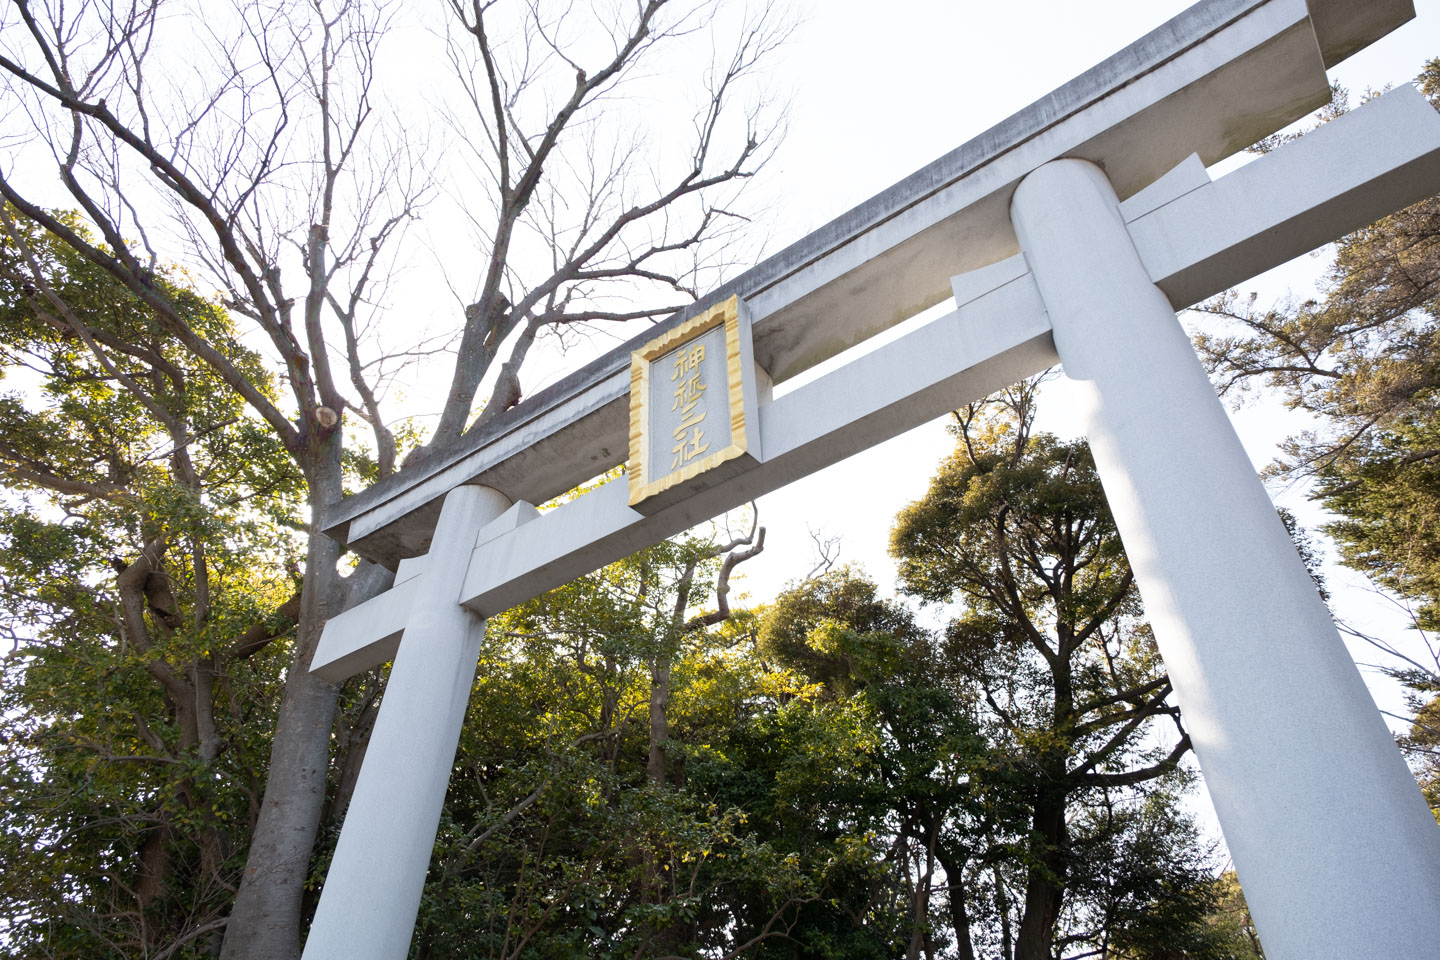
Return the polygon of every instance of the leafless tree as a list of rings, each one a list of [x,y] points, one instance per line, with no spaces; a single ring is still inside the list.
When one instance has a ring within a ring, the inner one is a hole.
[[[482,174],[485,204],[472,206],[471,219],[483,245],[478,299],[467,307],[454,372],[432,443],[444,446],[520,400],[519,368],[538,333],[598,322],[659,317],[698,297],[703,281],[717,277],[714,260],[743,218],[729,208],[737,187],[756,173],[772,153],[782,116],[765,97],[753,101],[737,125],[729,114],[736,86],[787,37],[788,23],[767,7],[740,25],[737,43],[727,58],[717,58],[708,37],[720,5],[706,0],[646,0],[630,4],[630,18],[620,23],[564,5],[554,12],[538,0],[512,7],[493,0],[449,0],[456,27],[447,50],[465,92],[463,108],[448,114],[473,168]],[[640,136],[613,121],[625,112],[626,85],[646,70],[665,44],[699,36],[711,59],[703,79],[704,97],[692,119],[692,140],[683,162],[663,163],[648,158]],[[481,382],[493,372],[493,385],[472,427],[472,414]],[[508,43],[496,40],[495,16],[505,15],[513,37]],[[585,59],[574,48],[593,47],[599,54]]]
[[[343,576],[339,546],[318,533],[322,513],[344,493],[346,443],[371,451],[381,478],[400,468],[381,375],[418,348],[381,333],[386,281],[410,231],[447,172],[424,158],[380,90],[382,41],[406,8],[372,0],[246,0],[190,6],[165,0],[12,0],[0,21],[1,128],[14,159],[0,166],[0,195],[18,217],[39,225],[126,288],[276,436],[306,480],[311,514],[295,645],[247,865],[225,933],[225,957],[298,957],[304,885],[332,774],[330,737],[339,689],[310,676],[307,668],[325,620],[386,586],[389,574],[365,563]],[[661,316],[693,298],[725,261],[723,243],[744,220],[734,206],[736,191],[770,156],[784,113],[759,93],[736,111],[746,79],[787,36],[787,22],[764,3],[736,22],[733,47],[721,54],[719,0],[658,0],[552,8],[538,0],[447,0],[448,52],[463,95],[448,117],[455,145],[480,183],[463,194],[465,214],[486,244],[477,266],[478,296],[462,311],[448,390],[429,444],[447,445],[520,401],[520,368],[537,336],[590,324]],[[672,67],[664,51],[685,42],[701,50],[698,108],[678,165],[673,130],[655,150],[636,134],[624,104],[628,85]],[[214,286],[276,364],[283,393],[191,322],[156,274],[173,263]],[[164,566],[164,536],[117,572],[123,584]],[[85,337],[93,331],[82,312],[51,302],[45,306]],[[98,362],[128,346],[88,337]],[[79,230],[56,207],[77,208],[94,233]],[[119,381],[144,402],[145,384]],[[189,441],[182,428],[173,438],[177,451]],[[348,413],[364,430],[346,431]]]

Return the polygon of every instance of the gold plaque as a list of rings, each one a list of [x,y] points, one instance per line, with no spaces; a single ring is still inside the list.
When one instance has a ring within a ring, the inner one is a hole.
[[[735,295],[672,329],[632,353],[630,403],[629,460],[629,505],[661,509],[693,489],[703,489],[710,482],[688,483],[704,475],[713,482],[716,468],[733,463],[722,475],[733,475],[741,467],[758,462],[755,373],[747,310]],[[688,487],[664,498],[656,496],[684,484]]]

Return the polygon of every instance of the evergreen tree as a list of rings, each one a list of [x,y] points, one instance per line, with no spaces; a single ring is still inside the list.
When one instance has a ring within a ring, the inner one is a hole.
[[[345,560],[342,545],[321,533],[327,510],[358,486],[423,464],[403,451],[384,397],[396,370],[423,355],[444,395],[424,445],[437,456],[485,430],[521,400],[524,361],[538,338],[568,337],[592,324],[665,317],[716,285],[738,254],[739,189],[766,164],[781,116],[755,73],[790,32],[785,16],[763,2],[732,14],[718,3],[440,4],[438,21],[386,0],[284,0],[184,6],[145,0],[131,4],[16,3],[5,7],[0,64],[8,162],[0,173],[9,320],[24,339],[68,338],[121,419],[138,410],[166,426],[123,452],[139,466],[250,432],[260,453],[235,445],[224,465],[251,486],[285,483],[303,504],[303,560],[294,576],[296,625],[274,712],[249,711],[269,744],[268,761],[243,763],[263,784],[239,839],[247,862],[184,925],[141,934],[106,947],[113,955],[203,949],[231,960],[296,960],[314,899],[316,838],[334,830],[385,674],[383,670],[341,687],[309,672],[326,621],[389,586],[388,570]],[[274,548],[240,541],[241,509],[197,493],[181,455],[174,468],[182,492],[169,502],[149,499],[144,520],[105,585],[88,557],[77,583],[122,595],[124,640],[102,672],[136,650],[145,629],[184,632],[197,646],[170,660],[151,644],[146,669],[182,718],[194,713],[203,754],[227,740],[210,732],[211,657],[241,641],[290,598],[225,597],[220,555],[186,553],[212,531],[233,530],[265,581]],[[412,259],[406,233],[436,194],[461,197],[472,240],[427,247],[426,259],[463,257],[446,265],[467,305],[454,304],[452,351],[425,342],[426,305],[403,298],[386,309],[396,265]],[[432,117],[414,110],[413,72],[384,65],[386,34],[408,24],[438,26],[433,59],[450,68],[456,87]],[[78,499],[125,482],[84,461],[29,464],[41,437],[25,435],[8,476]],[[109,874],[132,914],[149,900],[147,847],[90,863],[89,874]],[[695,92],[693,122],[654,130],[670,113],[624,107],[650,84]],[[179,373],[196,381],[235,422],[167,407]],[[105,301],[51,269],[58,244],[107,290]],[[142,322],[119,327],[105,306],[119,290]],[[443,151],[421,141],[429,125],[451,130]],[[239,348],[228,310],[264,355]],[[144,601],[167,584],[157,628]],[[289,500],[268,508],[260,491],[237,502],[293,514]],[[692,77],[647,77],[660,62]],[[199,279],[183,283],[169,265],[181,263]],[[57,195],[84,219],[50,209]],[[230,607],[257,615],[223,621]],[[211,906],[229,898],[228,919]]]
[[[14,645],[0,671],[0,949],[10,956],[149,956],[165,946],[177,957],[209,953],[236,888],[263,790],[270,739],[298,607],[302,488],[298,472],[282,447],[208,365],[199,362],[139,298],[52,236],[12,218],[21,235],[0,238],[0,364],[9,388],[0,398],[0,615]],[[241,344],[225,310],[193,291],[182,273],[161,270],[153,278],[190,324],[266,390],[272,389],[260,358]],[[76,217],[64,216],[69,229],[88,236]],[[85,324],[71,323],[67,310],[83,310]],[[88,340],[124,347],[95,352]]]
[[[942,465],[925,496],[900,514],[891,538],[905,590],[927,603],[952,605],[939,650],[957,700],[969,704],[986,745],[983,763],[970,772],[971,789],[986,795],[988,819],[975,819],[946,833],[938,843],[955,918],[969,918],[970,929],[955,929],[960,957],[988,954],[1019,960],[1043,960],[1083,945],[1103,951],[1114,937],[1165,915],[1167,935],[1178,941],[1204,914],[1208,864],[1174,798],[1186,775],[1178,765],[1190,747],[1087,447],[1032,432],[1035,382],[1027,382],[986,403],[972,405],[956,413],[957,452]]]
[[[412,953],[416,957],[597,957],[750,955],[795,927],[798,907],[816,894],[801,863],[758,836],[745,798],[719,791],[705,770],[726,762],[714,755],[736,726],[751,723],[771,700],[772,679],[748,656],[750,617],[729,606],[730,573],[763,546],[763,528],[724,544],[690,536],[654,546],[493,619],[458,754]]]

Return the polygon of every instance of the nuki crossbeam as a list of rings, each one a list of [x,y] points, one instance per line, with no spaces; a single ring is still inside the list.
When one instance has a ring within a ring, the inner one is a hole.
[[[498,613],[570,580],[1058,363],[1045,307],[1021,253],[990,266],[951,278],[956,310],[758,409],[763,458],[745,471],[654,514],[629,508],[626,479],[616,479],[543,515],[523,503],[479,532],[458,602],[483,616]],[[1178,308],[1212,295],[1440,189],[1440,117],[1417,91],[1406,85],[1214,182],[1194,155],[1119,207],[1152,280]],[[393,590],[329,621],[311,670],[335,682],[389,660],[398,642],[423,558],[402,561]]]

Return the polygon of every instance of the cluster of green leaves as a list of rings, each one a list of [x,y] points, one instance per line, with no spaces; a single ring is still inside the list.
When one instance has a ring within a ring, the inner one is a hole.
[[[979,750],[972,755],[968,786],[984,803],[945,810],[937,847],[947,875],[953,934],[963,957],[992,951],[1002,956],[1047,957],[1059,949],[1113,951],[1156,930],[1181,957],[1220,956],[1200,921],[1211,908],[1209,855],[1175,802],[1191,777],[1178,763],[1190,748],[1087,446],[1032,432],[1035,384],[1023,384],[994,401],[956,412],[957,452],[941,466],[926,495],[899,516],[891,539],[904,590],[950,614],[936,649],[936,680],[972,716]]]
[[[725,548],[694,536],[660,544],[494,619],[462,738],[413,947],[416,957],[530,958],[596,956],[876,958],[925,955],[1047,957],[1056,950],[1098,948],[1119,957],[1221,957],[1223,891],[1176,800],[1186,779],[1149,727],[1176,713],[1086,449],[1030,433],[1028,387],[1014,404],[972,409],[926,497],[898,519],[894,540],[905,590],[951,614],[938,632],[855,570],[841,569],[794,585],[767,607],[710,612],[730,598]],[[10,956],[213,956],[260,806],[298,600],[305,485],[290,454],[136,297],[66,249],[14,217],[0,263],[0,351],[12,388],[0,398],[0,603],[15,649],[0,665],[0,895]],[[327,810],[309,887],[317,893],[383,688],[383,670],[349,682],[339,702]],[[221,308],[162,270],[152,278],[204,336],[259,383],[269,382]]]
[[[735,776],[724,742],[734,729],[790,689],[791,681],[765,669],[746,652],[753,618],[741,613],[711,628],[683,628],[695,611],[713,604],[713,583],[720,561],[707,541],[686,539],[657,545],[494,619],[462,739],[413,951],[416,956],[550,957],[655,955],[721,948],[791,926],[797,907],[815,897],[812,879],[798,858],[765,841],[755,830],[753,811],[707,786],[720,768]],[[656,773],[652,701],[664,689],[663,773]]]
[[[1030,432],[1029,387],[997,406],[968,409],[928,494],[898,518],[894,539],[904,590],[949,615],[938,632],[849,568],[795,584],[768,607],[717,614],[730,567],[716,543],[693,537],[662,543],[494,619],[462,739],[413,949],[417,957],[659,956],[856,958],[928,955],[1038,957],[1076,948],[1138,958],[1224,956],[1226,895],[1177,800],[1187,778],[1176,765],[1187,745],[1087,450]],[[209,956],[216,950],[260,805],[298,595],[305,488],[292,456],[138,299],[70,251],[15,218],[0,257],[0,349],[12,389],[0,397],[0,603],[15,649],[0,665],[0,894],[4,949],[13,956]],[[380,670],[348,683],[337,715],[329,797],[309,892],[318,892],[384,681]],[[269,383],[221,308],[162,270],[153,277],[199,331],[258,383]],[[1151,727],[1170,719],[1181,742],[1163,746]]]
[[[271,434],[247,416],[242,401],[158,323],[144,304],[71,250],[12,214],[0,245],[0,369],[7,382],[0,404],[0,614],[12,648],[0,663],[0,917],[0,939],[8,956],[142,956],[227,912],[263,784],[283,661],[261,647],[284,647],[287,618],[279,612],[296,587],[287,571],[301,496],[297,472]],[[192,325],[258,382],[266,382],[260,358],[241,344],[225,310],[194,292],[183,275],[158,271],[154,278]],[[187,946],[198,951],[209,943],[199,936]]]

